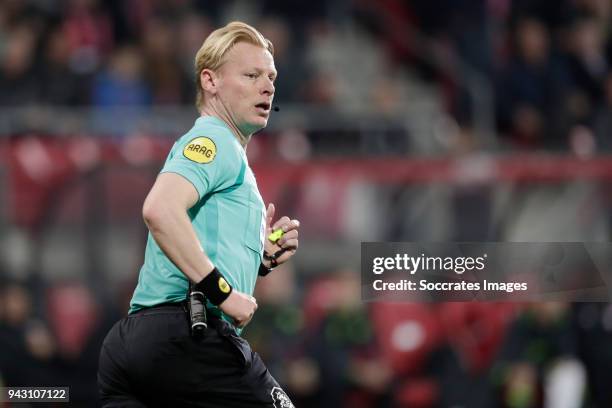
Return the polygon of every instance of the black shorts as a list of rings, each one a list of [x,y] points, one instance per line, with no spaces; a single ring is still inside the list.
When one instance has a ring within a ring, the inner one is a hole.
[[[209,317],[209,325],[202,340],[196,341],[190,335],[188,316],[182,304],[160,306],[143,310],[124,318],[115,324],[104,340],[99,359],[98,383],[103,407],[257,407],[293,408],[293,404],[269,372],[258,354],[252,351],[248,343],[234,332],[230,324],[220,319]]]

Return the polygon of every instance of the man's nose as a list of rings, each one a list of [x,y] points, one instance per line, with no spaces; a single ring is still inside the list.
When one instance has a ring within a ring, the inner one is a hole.
[[[273,83],[270,79],[266,79],[263,86],[263,93],[270,95],[273,95],[275,91],[275,88]]]

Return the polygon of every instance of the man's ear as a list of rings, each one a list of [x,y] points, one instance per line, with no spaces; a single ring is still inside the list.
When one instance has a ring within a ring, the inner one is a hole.
[[[213,95],[217,93],[217,87],[219,78],[217,74],[213,71],[209,69],[203,69],[200,74],[200,80],[202,87],[204,91]]]

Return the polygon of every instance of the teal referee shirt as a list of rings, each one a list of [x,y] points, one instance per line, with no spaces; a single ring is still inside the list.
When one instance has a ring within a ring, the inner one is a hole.
[[[199,200],[187,213],[204,251],[230,284],[238,291],[252,295],[262,258],[265,228],[265,206],[258,189],[254,175],[248,163],[245,151],[231,131],[223,121],[211,116],[197,118],[193,128],[176,142],[171,150],[161,171],[177,173],[193,184],[199,195]],[[148,307],[167,302],[178,302],[186,299],[189,279],[166,257],[149,232],[147,241],[144,262],[139,275],[138,283],[131,300],[129,313]],[[222,316],[229,322],[234,323],[228,316]]]

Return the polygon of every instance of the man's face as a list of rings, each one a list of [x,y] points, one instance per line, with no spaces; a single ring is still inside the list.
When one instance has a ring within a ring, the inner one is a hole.
[[[243,134],[249,135],[265,127],[269,116],[275,89],[273,84],[277,74],[272,56],[267,49],[244,42],[236,43],[227,54],[224,63],[219,70],[218,96],[234,123]]]

